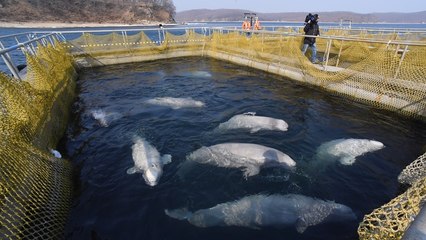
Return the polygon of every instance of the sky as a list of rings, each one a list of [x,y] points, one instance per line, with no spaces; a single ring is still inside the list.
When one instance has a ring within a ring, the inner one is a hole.
[[[426,0],[319,0],[315,1],[299,0],[173,0],[177,12],[194,9],[218,9],[222,8],[231,9],[241,9],[248,10],[259,13],[293,12],[316,12],[339,11],[348,11],[358,13],[389,12],[413,12],[426,11]]]

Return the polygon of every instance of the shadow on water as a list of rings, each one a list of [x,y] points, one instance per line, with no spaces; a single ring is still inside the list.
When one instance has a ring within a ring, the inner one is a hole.
[[[362,220],[363,215],[393,198],[401,191],[396,177],[404,167],[425,151],[426,130],[423,123],[401,117],[391,113],[328,94],[322,91],[280,77],[219,61],[202,58],[185,58],[121,65],[90,69],[81,72],[78,82],[79,95],[74,107],[74,117],[70,123],[67,135],[63,140],[63,150],[78,168],[79,189],[66,228],[66,239],[308,239],[357,239],[357,223]],[[302,234],[297,233],[294,227],[276,228],[267,226],[257,230],[238,227],[222,227],[200,228],[166,216],[163,210],[187,207],[191,211],[212,207],[218,204],[236,200],[246,195],[261,194],[284,194],[295,193],[325,200],[331,200],[350,207],[356,214],[359,221],[321,224],[309,228]],[[228,169],[210,165],[196,164],[183,170],[187,155],[203,146],[209,146],[227,142],[255,143],[276,149],[290,156],[297,164],[297,170],[292,172],[276,167],[262,169],[258,175],[245,178],[240,169]],[[353,165],[349,166],[333,163],[324,166],[320,173],[314,175],[310,168],[318,146],[325,142],[341,138],[373,139],[383,143],[386,148],[360,156]],[[132,157],[133,136],[143,137],[162,154],[172,154],[172,162],[163,167],[164,172],[157,186],[151,187],[146,184],[141,174],[127,175],[126,170],[134,165]],[[260,131],[256,133],[240,130],[218,133],[212,133],[215,128],[235,115],[255,111],[257,115],[282,119],[289,124],[288,132]],[[145,101],[157,97],[191,98],[205,103],[205,107],[176,109],[146,104]],[[103,112],[108,125],[103,124],[93,117],[93,111]]]

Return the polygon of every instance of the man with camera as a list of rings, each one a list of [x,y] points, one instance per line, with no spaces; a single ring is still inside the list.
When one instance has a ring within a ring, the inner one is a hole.
[[[305,35],[319,36],[320,34],[318,22],[319,18],[318,14],[311,15],[313,14],[310,13],[306,16],[305,21],[305,25],[304,29]],[[316,38],[312,37],[305,37],[304,40],[304,44],[302,49],[302,53],[305,54],[309,46],[312,52],[311,59],[312,64],[313,63],[317,63],[319,62],[317,58],[316,57],[317,52],[316,47]]]

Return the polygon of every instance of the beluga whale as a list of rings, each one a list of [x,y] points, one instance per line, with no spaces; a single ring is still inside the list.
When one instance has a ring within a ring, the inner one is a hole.
[[[195,71],[191,72],[191,75],[196,77],[205,78],[210,78],[212,77],[211,73],[210,73],[206,71]]]
[[[205,102],[195,100],[190,97],[186,98],[182,98],[164,97],[158,97],[144,101],[147,103],[153,105],[155,105],[167,107],[174,109],[174,110],[184,108],[201,108],[205,106]]]
[[[351,138],[349,139],[338,139],[327,142],[322,144],[317,148],[316,152],[315,159],[321,161],[329,161],[327,162],[337,161],[344,165],[351,165],[355,162],[357,157],[361,156],[369,152],[373,152],[384,148],[384,144],[378,141],[365,139],[355,139]]]
[[[290,170],[295,170],[296,162],[286,154],[278,150],[257,144],[243,143],[224,143],[206,147],[202,147],[188,155],[186,160],[197,162],[203,164],[208,164],[228,168],[241,168],[246,178],[252,176],[257,175],[262,167],[266,167],[281,166]]]
[[[180,220],[185,220],[195,226],[204,228],[216,226],[236,226],[257,229],[268,226],[281,227],[287,227],[294,226],[299,233],[303,233],[307,228],[321,223],[332,222],[353,221],[357,219],[352,209],[347,206],[330,201],[326,201],[296,194],[289,194],[287,195],[251,195],[232,202],[222,203],[207,209],[203,209],[191,212],[186,209],[165,210],[166,215],[172,218]]]
[[[153,186],[157,185],[163,172],[163,166],[171,162],[171,155],[167,154],[161,156],[157,149],[144,139],[139,137],[134,137],[134,144],[132,147],[132,157],[135,165],[127,170],[127,174],[133,174],[139,172],[143,173],[144,180],[149,186]]]
[[[283,120],[269,117],[261,116],[256,116],[254,112],[247,112],[249,113],[239,114],[234,116],[227,121],[219,125],[216,130],[224,131],[236,129],[246,129],[250,131],[250,133],[255,133],[261,130],[288,131],[288,124]]]
[[[103,127],[108,127],[111,123],[111,122],[121,118],[122,117],[123,117],[120,113],[114,112],[108,112],[103,109],[94,109],[90,111],[91,116]]]

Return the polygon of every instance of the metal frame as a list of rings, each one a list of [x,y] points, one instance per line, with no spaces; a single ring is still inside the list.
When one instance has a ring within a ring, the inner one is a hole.
[[[66,34],[78,34],[83,35],[86,33],[110,33],[114,32],[121,33],[125,45],[128,43],[128,32],[143,32],[158,31],[158,44],[163,44],[166,40],[166,31],[186,31],[190,30],[199,31],[207,37],[216,31],[223,32],[232,32],[236,31],[242,33],[246,33],[247,31],[234,27],[173,27],[169,28],[157,27],[151,27],[149,28],[121,28],[79,31],[64,31],[54,32],[38,31],[0,36],[0,40],[7,38],[16,38],[17,44],[6,48],[1,44],[0,55],[15,78],[20,79],[17,69],[8,53],[19,48],[24,52],[28,52],[33,55],[36,54],[36,48],[33,43],[38,43],[44,46],[48,44],[54,45],[55,40],[67,42]],[[402,53],[399,65],[395,73],[396,78],[399,73],[399,69],[408,51],[409,46],[426,46],[426,42],[416,41],[392,40],[369,39],[357,36],[312,36],[307,36],[327,40],[327,45],[325,51],[325,65],[327,67],[333,39],[334,40],[343,42],[348,41],[387,44],[386,46],[397,45],[395,54]],[[426,35],[426,29],[385,29],[363,28],[344,29],[350,31],[370,31],[376,33],[421,33]],[[263,42],[265,34],[270,35],[283,36],[306,37],[307,35],[296,33],[281,32],[265,30],[251,30],[251,33],[261,34]],[[274,30],[283,27],[296,28],[300,28],[304,26],[282,26],[271,27]],[[26,36],[29,41],[21,42],[17,41],[19,36]],[[340,48],[336,65],[338,66],[342,48]],[[328,27],[327,29],[342,29],[338,27]],[[405,49],[400,49],[399,46],[405,46]]]
[[[9,70],[12,74],[14,78],[22,80],[19,74],[19,72],[12,59],[9,53],[14,50],[21,49],[23,53],[28,52],[33,55],[37,54],[33,43],[39,43],[45,46],[50,43],[50,44],[54,45],[54,41],[52,37],[57,33],[51,33],[38,37],[35,35],[30,35],[32,34],[27,32],[23,33],[10,35],[0,37],[0,39],[11,38],[15,38],[17,44],[6,48],[0,40],[0,54],[2,58]],[[23,42],[19,42],[17,38],[19,36],[27,36],[28,41]]]

